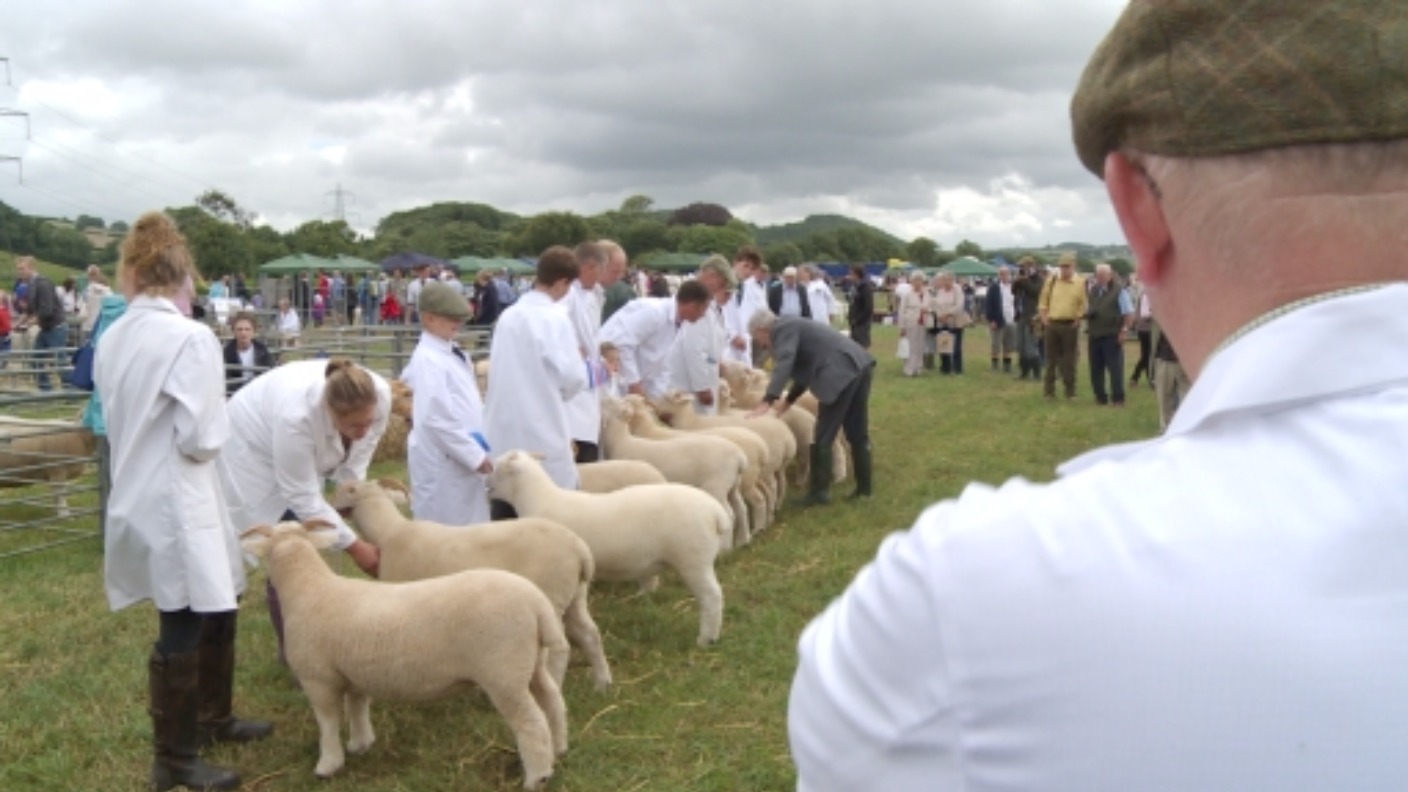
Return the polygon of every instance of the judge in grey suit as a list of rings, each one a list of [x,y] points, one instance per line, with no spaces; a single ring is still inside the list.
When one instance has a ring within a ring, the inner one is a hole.
[[[773,374],[763,401],[751,414],[757,417],[771,411],[781,415],[805,392],[810,390],[820,404],[811,451],[809,489],[801,505],[823,504],[829,502],[829,488],[832,471],[832,449],[838,430],[843,430],[851,447],[857,487],[852,497],[869,497],[872,493],[871,451],[868,434],[868,403],[875,360],[868,352],[853,340],[825,325],[798,317],[778,317],[770,311],[759,311],[751,317],[748,327],[754,343],[770,350],[774,363]],[[783,390],[790,380],[791,387],[783,398]]]

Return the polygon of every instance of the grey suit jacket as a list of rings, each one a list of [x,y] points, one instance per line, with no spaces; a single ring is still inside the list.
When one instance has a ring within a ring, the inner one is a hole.
[[[812,320],[794,317],[779,317],[773,327],[770,336],[774,364],[773,375],[767,390],[767,401],[771,402],[782,395],[784,387],[791,381],[793,386],[787,394],[789,403],[809,389],[823,405],[837,399],[845,388],[876,363],[874,358],[853,340],[828,326]]]

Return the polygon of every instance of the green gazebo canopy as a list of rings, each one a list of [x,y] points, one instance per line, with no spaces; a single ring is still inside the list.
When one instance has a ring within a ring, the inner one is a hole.
[[[940,271],[947,272],[959,277],[991,277],[997,274],[998,268],[970,257],[963,257],[954,260],[940,267]]]
[[[290,274],[316,270],[322,268],[331,268],[332,260],[306,254],[291,254],[264,264],[259,267],[258,271],[263,274]]]

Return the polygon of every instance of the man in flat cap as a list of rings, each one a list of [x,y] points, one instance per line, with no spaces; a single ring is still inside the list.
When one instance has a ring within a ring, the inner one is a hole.
[[[885,540],[874,563],[803,634],[790,708],[790,743],[803,790],[1079,790],[1083,792],[1187,792],[1191,790],[1400,790],[1408,783],[1408,353],[1408,292],[1404,229],[1408,211],[1408,4],[1398,0],[1133,0],[1086,70],[1071,107],[1080,161],[1105,182],[1155,310],[1195,383],[1161,439],[1097,450],[1064,465],[1055,484],[1010,481],[999,489],[978,485],[924,513],[913,529]]]

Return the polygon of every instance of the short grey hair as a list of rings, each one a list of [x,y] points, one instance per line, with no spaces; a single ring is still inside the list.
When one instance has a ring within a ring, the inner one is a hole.
[[[753,314],[748,321],[747,327],[750,335],[760,332],[769,332],[775,324],[777,320],[777,316],[769,310],[764,309],[760,309]]]
[[[708,271],[713,272],[721,278],[729,290],[737,288],[737,279],[731,265],[727,259],[720,255],[715,254],[710,256],[702,262],[699,268],[699,274]]]
[[[1113,274],[1113,271],[1109,263],[1101,262],[1096,264],[1094,270],[1096,274],[1108,273]]]

